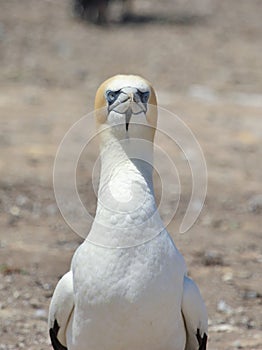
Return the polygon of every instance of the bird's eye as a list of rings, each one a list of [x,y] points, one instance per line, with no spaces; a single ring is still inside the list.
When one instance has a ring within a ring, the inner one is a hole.
[[[120,91],[116,91],[108,90],[106,93],[106,98],[109,104],[111,104],[116,100],[119,95]]]
[[[148,91],[144,92],[139,91],[138,94],[139,92],[140,99],[142,103],[147,103],[149,99],[150,93]]]

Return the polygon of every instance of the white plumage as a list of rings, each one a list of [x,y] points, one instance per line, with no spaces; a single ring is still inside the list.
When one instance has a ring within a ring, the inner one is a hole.
[[[71,270],[58,283],[51,302],[49,314],[49,325],[51,340],[55,350],[136,350],[202,350],[206,349],[207,335],[207,315],[204,303],[196,284],[186,276],[186,267],[183,258],[175,246],[164,226],[156,208],[152,179],[153,140],[157,121],[156,97],[152,86],[140,76],[114,76],[102,84],[97,92],[95,105],[97,128],[100,135],[101,155],[101,170],[96,217],[88,237],[75,253],[72,261]]]

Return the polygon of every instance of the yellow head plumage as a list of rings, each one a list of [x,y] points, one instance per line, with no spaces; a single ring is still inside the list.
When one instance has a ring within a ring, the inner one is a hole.
[[[155,131],[157,124],[157,101],[155,92],[151,84],[142,77],[134,75],[115,75],[101,84],[97,91],[95,99],[95,110],[96,122],[98,130],[103,126],[115,126],[116,122],[119,126],[118,130],[122,130],[121,134],[129,133],[131,137],[141,137],[153,141]],[[145,128],[134,124],[139,122],[143,122],[143,126],[151,127],[145,132]]]

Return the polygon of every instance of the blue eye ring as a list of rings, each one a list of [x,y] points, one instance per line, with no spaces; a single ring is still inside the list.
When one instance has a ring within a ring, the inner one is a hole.
[[[120,93],[120,90],[117,91],[109,90],[107,91],[106,92],[106,98],[109,104],[112,104],[118,97]]]
[[[140,99],[142,103],[147,103],[149,99],[150,93],[149,91],[143,92],[142,92],[138,90],[138,92]]]

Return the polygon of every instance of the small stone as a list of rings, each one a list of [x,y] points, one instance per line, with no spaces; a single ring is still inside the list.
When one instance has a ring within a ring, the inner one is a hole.
[[[233,347],[238,348],[236,349],[241,349],[244,347],[240,344],[242,343],[238,340],[237,340],[232,343]]]
[[[14,278],[13,275],[6,275],[4,279],[7,284],[9,284],[13,283]]]
[[[13,206],[9,209],[11,210],[9,211],[12,216],[19,217],[20,213],[20,211],[19,207],[15,206]]]
[[[259,297],[259,295],[256,291],[250,290],[246,290],[243,295],[243,299],[255,299]]]
[[[18,299],[20,295],[21,294],[17,291],[14,291],[13,295],[14,299]]]
[[[229,271],[225,273],[222,277],[223,282],[231,282],[233,279],[233,275],[232,271]]]
[[[202,261],[203,265],[207,266],[211,266],[218,265],[223,266],[224,264],[222,256],[217,252],[215,251],[206,251],[202,259]]]
[[[20,217],[21,212],[19,207],[15,206],[12,206],[9,211],[10,216],[9,217],[8,223],[9,225],[13,225],[16,224],[16,223]]]
[[[218,324],[220,325],[215,325],[210,327],[209,330],[211,332],[225,332],[230,333],[234,331],[235,331],[239,330],[235,327],[229,324]]]
[[[42,286],[45,291],[48,291],[52,289],[52,288],[51,284],[47,283],[44,283]]]
[[[254,320],[248,320],[247,324],[246,325],[247,329],[252,329],[256,328],[256,324]]]
[[[31,299],[30,304],[33,308],[38,308],[39,307],[39,303],[38,300],[34,299]]]
[[[232,326],[236,325],[236,320],[234,318],[230,318],[228,321],[230,325],[234,325]]]
[[[28,198],[26,196],[19,194],[16,198],[16,202],[17,206],[21,207],[25,206],[28,202]]]
[[[262,194],[258,194],[260,195],[255,195],[252,197],[251,198],[248,203],[248,210],[253,213],[256,214],[260,214],[262,211]]]
[[[2,240],[0,240],[0,248],[5,248],[7,245],[6,241]]]
[[[212,326],[213,324],[213,320],[209,318],[208,319],[208,326]]]
[[[220,300],[217,305],[217,311],[223,313],[224,313],[229,315],[233,313],[233,312],[232,308],[228,305],[226,303],[224,300]]]
[[[35,317],[42,320],[46,320],[47,316],[47,314],[45,310],[43,309],[37,309],[35,312]]]
[[[241,323],[241,324],[245,326],[248,329],[252,329],[256,327],[256,325],[255,321],[245,316],[243,318],[242,316]]]
[[[210,215],[205,215],[202,220],[202,224],[205,226],[210,226],[212,222],[212,217],[208,216]]]

